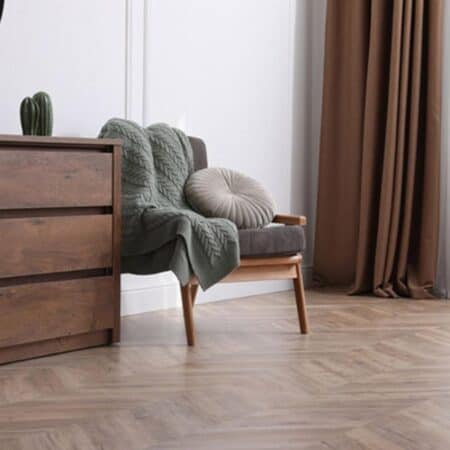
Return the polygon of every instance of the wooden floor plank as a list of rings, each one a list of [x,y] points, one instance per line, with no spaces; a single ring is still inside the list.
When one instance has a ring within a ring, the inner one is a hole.
[[[195,306],[197,347],[186,347],[181,309],[130,316],[123,319],[121,344],[0,366],[0,450],[109,449],[115,450],[256,449],[260,450],[285,449],[450,449],[450,304],[445,301],[420,301],[347,296],[336,292],[320,290],[306,292],[311,332],[308,336],[299,335],[293,291]]]

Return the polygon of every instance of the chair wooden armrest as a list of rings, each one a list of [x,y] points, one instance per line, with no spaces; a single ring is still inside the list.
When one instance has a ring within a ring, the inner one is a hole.
[[[307,220],[305,216],[290,215],[282,214],[276,214],[273,220],[273,223],[281,223],[287,225],[301,225],[303,226],[307,224]]]

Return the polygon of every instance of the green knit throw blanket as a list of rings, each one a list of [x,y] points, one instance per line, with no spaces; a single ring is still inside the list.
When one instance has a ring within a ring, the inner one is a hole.
[[[193,161],[192,150],[188,137],[181,131],[164,124],[158,124],[143,128],[133,122],[120,119],[111,119],[103,126],[99,137],[108,138],[119,138],[123,140],[122,170],[122,257],[128,261],[133,256],[138,263],[136,269],[124,268],[135,273],[152,273],[163,270],[172,270],[184,286],[188,282],[192,274],[196,275],[202,288],[206,289],[216,283],[239,265],[239,244],[236,226],[230,220],[215,218],[206,218],[194,212],[186,201],[183,190],[186,180],[193,171]]]

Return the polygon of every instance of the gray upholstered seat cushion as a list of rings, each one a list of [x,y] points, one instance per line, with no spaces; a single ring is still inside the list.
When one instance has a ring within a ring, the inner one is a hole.
[[[291,255],[303,252],[305,249],[305,237],[303,227],[295,225],[289,226],[279,225],[265,227],[261,229],[253,229],[239,230],[240,253],[241,257],[282,256]]]
[[[276,225],[258,229],[253,229],[239,230],[240,251],[241,257],[276,256],[286,256],[301,253],[305,250],[306,242],[303,228],[299,226],[292,226]],[[205,144],[200,138],[189,137],[193,149],[194,163],[195,170],[200,170],[207,167],[207,153]]]
[[[186,182],[184,191],[188,201],[195,210],[206,217],[226,218],[235,223],[238,228],[243,229],[263,227],[271,222],[275,213],[275,204],[272,197],[259,182],[248,176],[230,169],[220,168],[207,168],[193,173]]]

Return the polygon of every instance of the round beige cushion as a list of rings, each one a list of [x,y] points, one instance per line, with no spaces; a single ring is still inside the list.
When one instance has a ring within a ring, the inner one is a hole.
[[[250,177],[235,171],[223,168],[206,168],[193,173],[186,182],[184,190],[187,200],[195,210],[206,217],[226,218],[235,223],[239,229],[264,227],[271,222],[275,214],[275,204],[272,197],[259,182]]]

